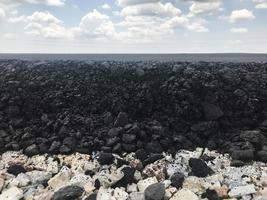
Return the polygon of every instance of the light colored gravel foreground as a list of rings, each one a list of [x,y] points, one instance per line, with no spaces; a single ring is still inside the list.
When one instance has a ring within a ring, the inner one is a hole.
[[[232,162],[230,156],[220,154],[214,151],[205,150],[202,160],[198,159],[203,149],[199,148],[193,152],[181,150],[174,156],[163,154],[163,156],[155,155],[149,160],[139,161],[134,153],[124,155],[120,157],[114,154],[103,154],[99,153],[88,155],[76,153],[71,155],[39,155],[31,157],[26,156],[20,152],[9,152],[3,153],[0,157],[0,200],[73,200],[77,199],[88,200],[173,200],[193,200],[204,199],[215,200],[224,199],[267,200],[267,164],[255,162],[244,164],[238,161]]]

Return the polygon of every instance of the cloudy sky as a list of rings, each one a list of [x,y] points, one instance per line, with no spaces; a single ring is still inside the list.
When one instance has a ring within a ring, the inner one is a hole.
[[[0,53],[169,53],[242,52],[267,53],[267,0],[0,0]]]

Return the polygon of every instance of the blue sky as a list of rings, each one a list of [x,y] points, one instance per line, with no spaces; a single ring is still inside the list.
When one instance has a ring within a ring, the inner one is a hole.
[[[267,0],[148,0],[0,0],[0,53],[207,53],[238,52],[267,53]]]

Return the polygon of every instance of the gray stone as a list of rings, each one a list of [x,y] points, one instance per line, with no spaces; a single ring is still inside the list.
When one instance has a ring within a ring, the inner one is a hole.
[[[165,192],[165,188],[164,184],[160,183],[156,183],[154,184],[153,184],[149,186],[145,189],[145,200],[163,200],[164,198]]]

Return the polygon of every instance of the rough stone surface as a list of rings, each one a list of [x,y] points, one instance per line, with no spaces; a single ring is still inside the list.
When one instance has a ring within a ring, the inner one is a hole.
[[[55,192],[55,193],[52,198],[52,200],[72,200],[77,198],[81,196],[82,196],[82,195],[84,191],[84,189],[80,187],[76,186],[68,186],[63,188],[62,188]]]
[[[145,199],[148,200],[163,200],[165,193],[165,188],[164,184],[160,183],[156,183],[151,185],[146,188],[144,194],[145,192]]]

